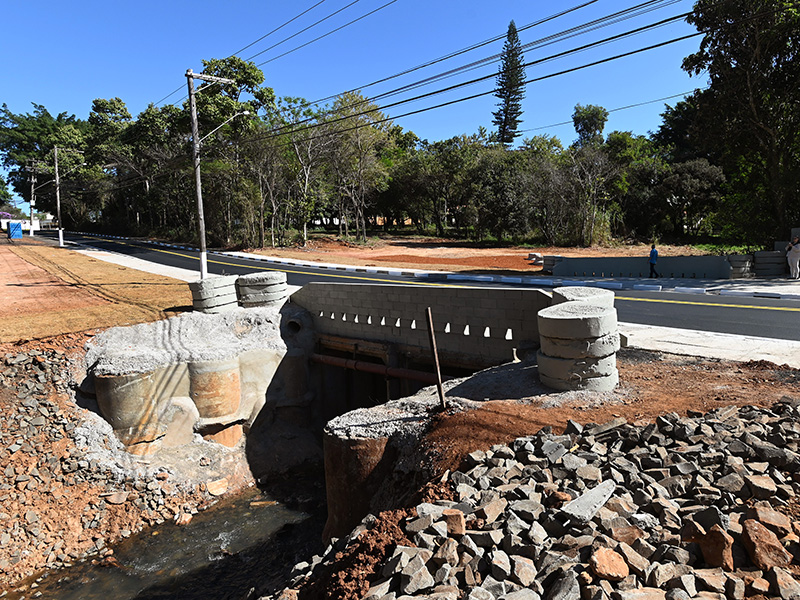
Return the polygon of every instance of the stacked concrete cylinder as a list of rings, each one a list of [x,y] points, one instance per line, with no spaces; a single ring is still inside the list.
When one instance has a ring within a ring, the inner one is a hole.
[[[584,287],[567,287],[553,290],[553,305],[537,313],[541,347],[537,355],[540,381],[549,387],[559,390],[611,391],[617,386],[619,379],[616,364],[616,353],[620,346],[616,311],[613,305],[614,293],[608,290]]]
[[[239,303],[246,308],[275,305],[284,303],[288,295],[287,276],[285,272],[262,272],[244,275],[239,277],[236,282],[236,289]]]
[[[188,283],[192,294],[194,310],[206,313],[221,313],[238,308],[236,286],[237,275],[229,276],[215,276]]]

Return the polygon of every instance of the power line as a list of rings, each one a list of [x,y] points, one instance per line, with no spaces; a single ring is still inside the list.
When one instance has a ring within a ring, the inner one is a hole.
[[[525,68],[559,59],[569,55],[578,53],[635,35],[642,33],[651,29],[657,28],[685,17],[689,13],[675,16],[590,43],[523,64]],[[322,123],[307,126],[312,128],[350,118],[364,115],[377,111],[381,111],[401,105],[476,84],[496,77],[495,73],[487,75],[423,94],[384,105],[380,107]],[[302,123],[309,122],[313,119],[306,119],[296,123],[277,128],[272,132],[279,134],[282,130],[291,129]],[[373,100],[362,101],[342,108],[351,108]],[[479,94],[479,96],[491,94],[495,90],[491,90],[485,93]],[[525,82],[536,81],[539,79]],[[692,34],[691,37],[698,34]]]
[[[390,0],[390,1],[379,7],[349,22],[326,33],[312,40],[283,53],[277,56],[258,64],[259,67],[274,61],[318,41],[351,25],[395,3],[398,0]]]
[[[275,33],[281,29],[309,12],[327,0],[321,0],[309,8],[279,26],[261,37],[242,48],[231,54],[231,56],[235,56]]]
[[[353,0],[353,1],[341,8],[331,13],[319,20],[265,49],[258,52],[245,60],[249,61],[256,57],[261,55],[267,52],[307,31],[347,9],[360,1],[361,0]]]
[[[575,72],[623,58],[662,47],[704,34],[702,31],[669,40],[602,59],[553,73],[526,80],[523,85],[527,85]],[[493,94],[495,90],[489,90],[424,108],[394,116],[376,120],[366,125],[362,124],[347,129],[303,139],[315,139],[332,135],[336,135],[365,126],[377,124],[422,113],[471,100],[488,95]],[[376,109],[330,121],[318,123],[304,127],[301,131],[306,131],[347,119],[380,111],[387,107],[381,107]],[[250,143],[264,139],[270,139],[284,134],[278,133],[264,135],[242,141],[245,143]],[[428,93],[418,98],[434,95],[442,91]],[[408,101],[402,101],[388,106],[394,106]]]
[[[649,0],[649,1],[586,23],[526,44],[528,46],[539,44],[537,48],[542,48],[561,40],[566,39],[613,24],[644,14],[662,6],[652,7],[653,4],[663,3],[663,0]],[[339,108],[338,110],[344,110],[355,107],[384,98],[394,96],[406,91],[419,88],[424,86],[450,77],[460,72],[474,70],[474,66],[487,61],[496,62],[501,55],[497,54],[491,57],[429,77],[360,101]],[[545,62],[573,52],[578,53],[593,46],[598,46],[617,38],[611,37],[601,41],[559,54],[543,59],[538,62]],[[292,126],[313,121],[316,117],[306,118],[292,124]],[[685,13],[671,18],[671,20],[678,20],[684,17],[689,13]],[[633,35],[639,30],[632,30],[620,36]],[[645,27],[659,27],[669,21],[651,25]],[[670,0],[665,6],[674,4],[682,0]],[[470,85],[482,79],[466,82],[462,85]],[[493,78],[496,74],[486,75],[483,79]],[[330,110],[325,112],[322,116],[334,113]],[[315,103],[303,103],[304,107]],[[567,11],[579,8],[584,5],[580,5]],[[549,16],[540,22],[550,20]],[[449,91],[454,88],[447,88],[443,91]],[[349,94],[358,90],[350,90]],[[503,35],[496,39],[502,39]]]
[[[707,90],[709,86],[698,88],[689,91],[655,99],[632,104],[607,110],[608,113],[611,113],[656,103],[679,97],[684,97],[697,91]],[[566,125],[572,125],[574,121],[570,120],[543,126],[519,130],[520,133],[549,129]]]
[[[271,31],[229,56],[228,58],[235,56],[246,49],[263,40],[306,14],[327,0],[321,0],[309,8],[288,20],[283,23]],[[176,93],[183,89],[182,85],[177,88],[153,104],[157,105],[164,101]],[[360,1],[361,0],[356,0],[353,3]]]
[[[387,77],[382,78],[364,85],[355,87],[343,93],[359,91],[450,59],[487,45],[504,39],[506,34],[501,34],[491,38],[418,65]],[[648,0],[648,1],[621,11],[612,14],[539,40],[526,44],[526,47],[587,27],[594,25],[608,19],[649,6],[661,3],[665,0]],[[518,32],[522,32],[588,6],[596,2],[598,0],[589,0],[591,1],[580,4],[518,28]],[[307,103],[311,105],[321,103],[335,98],[340,94],[336,94]],[[497,54],[477,62],[489,61],[501,55]],[[667,5],[673,4],[682,0],[671,0]],[[654,10],[662,6],[656,6],[649,9]],[[642,12],[631,16],[641,16]],[[466,67],[459,67],[456,71]],[[468,67],[478,63],[472,63]]]

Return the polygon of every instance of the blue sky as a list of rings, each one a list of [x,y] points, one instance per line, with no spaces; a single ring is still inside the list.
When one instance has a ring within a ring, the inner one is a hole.
[[[180,87],[166,102],[183,102],[187,68],[202,71],[202,59],[227,57],[319,2],[319,0],[212,2],[205,0],[125,1],[11,0],[4,5],[5,26],[0,42],[3,70],[0,98],[14,112],[31,112],[33,102],[44,105],[53,115],[64,112],[86,119],[94,98],[121,97],[133,115]],[[324,0],[306,14],[239,54],[246,59],[353,2],[338,14],[253,59],[260,67],[278,96],[300,96],[313,101],[358,87],[505,33],[512,18],[518,29],[588,0],[569,0],[565,3],[512,0]],[[576,103],[601,105],[610,110],[682,93],[705,85],[705,77],[691,78],[680,69],[681,59],[697,49],[700,37],[693,38],[594,67],[532,83],[526,89],[521,128],[528,135],[544,133],[558,136],[566,145],[577,137],[569,122]],[[496,99],[490,95],[395,121],[431,142],[490,126]],[[526,69],[528,78],[540,77],[693,33],[692,27],[682,21]],[[651,12],[541,48],[525,50],[525,61],[533,61],[692,10],[688,0],[659,0]],[[639,4],[633,1],[597,0],[579,10],[519,33],[523,45]],[[364,90],[366,96],[382,93],[501,52],[503,40]],[[611,113],[606,129],[646,134],[658,128],[665,103],[675,104],[678,98]],[[491,90],[494,84],[492,76],[484,82],[387,110],[391,116]],[[496,62],[383,102],[394,101],[497,72]],[[283,57],[277,56],[377,9],[375,13]]]

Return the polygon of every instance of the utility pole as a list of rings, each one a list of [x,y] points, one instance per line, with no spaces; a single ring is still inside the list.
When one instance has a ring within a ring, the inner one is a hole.
[[[64,247],[63,238],[63,231],[61,214],[60,193],[60,184],[58,164],[58,147],[54,147],[54,156],[55,178],[55,188],[57,212],[58,228],[59,247]]]
[[[200,142],[195,95],[194,79],[225,84],[235,84],[234,80],[211,76],[200,73],[195,73],[189,68],[186,73],[189,96],[193,145],[193,159],[196,189],[198,220],[198,229],[200,248],[200,276],[202,280],[208,277],[207,261],[206,238],[203,206],[200,165]]]
[[[59,239],[59,246],[64,247],[63,238],[63,230],[61,214],[60,191],[60,183],[58,161],[58,147],[54,147],[54,159],[55,181],[56,204],[57,208],[58,231]],[[83,151],[75,149],[65,149],[63,150],[83,154]]]

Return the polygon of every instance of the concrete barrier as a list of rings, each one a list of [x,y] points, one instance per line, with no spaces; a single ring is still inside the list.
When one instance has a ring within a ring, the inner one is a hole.
[[[409,286],[405,285],[310,283],[291,296],[291,302],[308,310],[313,317],[313,329],[319,334],[391,344],[400,353],[430,357],[429,341],[426,322],[426,307],[431,308],[439,352],[442,360],[477,368],[496,365],[513,360],[515,350],[520,353],[538,348],[539,342],[536,314],[551,303],[549,295],[541,290]]]
[[[552,275],[562,277],[646,277],[649,273],[648,256],[636,257],[572,258],[565,258],[553,266]],[[657,270],[663,277],[692,278],[709,278],[728,279],[731,275],[731,265],[725,256],[695,256],[683,257],[659,256]]]

